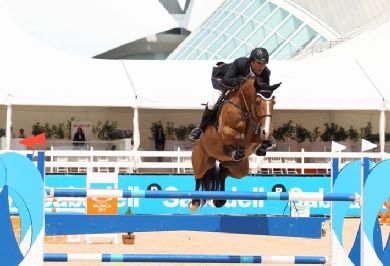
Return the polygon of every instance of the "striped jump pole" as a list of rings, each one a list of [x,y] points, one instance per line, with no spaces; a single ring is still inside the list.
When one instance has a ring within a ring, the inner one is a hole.
[[[296,200],[313,201],[345,201],[358,202],[361,197],[357,194],[330,193],[312,192],[238,192],[216,191],[181,191],[131,190],[103,189],[61,189],[52,188],[46,189],[47,197],[106,197],[129,198],[158,198],[162,199],[167,198],[196,199],[203,199],[207,200],[214,199],[249,200],[279,200],[292,201]]]
[[[51,254],[44,254],[44,262],[124,262],[140,262],[181,263],[244,263],[283,264],[324,264],[327,262],[327,258],[323,256],[250,256],[228,255],[182,255],[174,254],[170,255],[156,254],[95,254],[75,253],[71,254],[61,253],[55,253]]]

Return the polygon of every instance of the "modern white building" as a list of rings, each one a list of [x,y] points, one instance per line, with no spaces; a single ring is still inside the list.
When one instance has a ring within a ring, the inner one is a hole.
[[[368,1],[364,0],[353,1],[289,0],[260,0],[256,1],[250,0],[239,1],[235,0],[227,0],[198,28],[183,42],[177,50],[168,57],[172,59],[188,59],[192,60],[205,59],[221,60],[232,59],[249,54],[254,47],[265,47],[270,53],[272,59],[283,60],[293,58],[298,55],[304,50],[332,45],[352,38],[367,29],[369,25],[388,18],[390,9],[390,2],[381,0]]]

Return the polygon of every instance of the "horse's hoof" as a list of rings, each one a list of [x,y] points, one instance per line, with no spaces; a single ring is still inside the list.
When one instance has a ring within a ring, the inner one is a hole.
[[[220,208],[224,206],[226,202],[226,200],[213,200],[213,203],[215,207]]]
[[[199,201],[195,201],[191,200],[190,202],[189,200],[188,207],[191,211],[191,212],[195,212],[199,209],[200,205],[200,202]]]
[[[197,211],[200,207],[201,208],[206,205],[207,201],[205,200],[191,200],[188,204],[189,209],[193,212]]]

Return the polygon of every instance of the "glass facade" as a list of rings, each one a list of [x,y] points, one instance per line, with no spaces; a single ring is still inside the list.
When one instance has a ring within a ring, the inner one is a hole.
[[[191,34],[168,58],[175,60],[200,60],[204,59],[217,60],[231,60],[243,56],[248,56],[251,50],[256,47],[265,47],[269,52],[272,59],[289,59],[301,50],[309,45],[326,42],[328,40],[307,24],[272,2],[267,0],[227,0],[221,6],[199,29]]]

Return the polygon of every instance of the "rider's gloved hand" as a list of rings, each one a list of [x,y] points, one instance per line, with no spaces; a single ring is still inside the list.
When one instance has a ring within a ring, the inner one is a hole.
[[[244,77],[239,77],[238,80],[237,85],[239,86],[246,82],[247,79]]]

